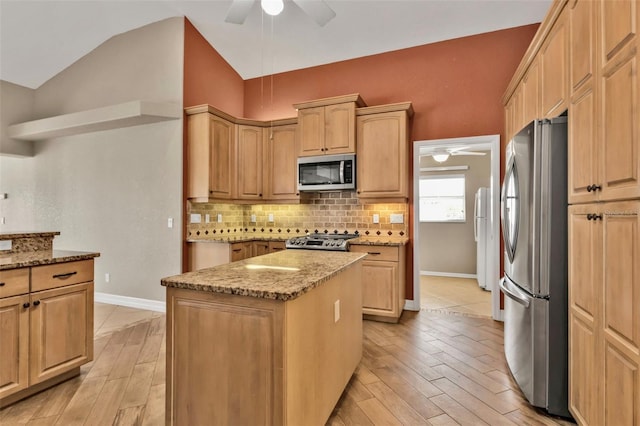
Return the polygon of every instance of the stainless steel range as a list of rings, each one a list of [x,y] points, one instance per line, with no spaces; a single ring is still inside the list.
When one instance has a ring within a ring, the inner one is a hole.
[[[292,238],[286,241],[285,245],[287,249],[311,249],[318,250],[341,251],[348,251],[349,244],[349,240],[359,236],[355,234],[322,234],[315,233],[304,236]]]

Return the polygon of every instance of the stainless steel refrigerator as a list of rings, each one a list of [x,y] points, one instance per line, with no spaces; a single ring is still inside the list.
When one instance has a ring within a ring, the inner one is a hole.
[[[504,332],[506,360],[513,376],[531,405],[546,409],[549,413],[569,417],[568,404],[568,301],[567,250],[567,117],[559,117],[551,120],[535,120],[518,133],[508,144],[506,152],[506,168],[501,197],[501,217],[505,249],[504,268],[505,274],[499,285],[505,295],[504,312]]]

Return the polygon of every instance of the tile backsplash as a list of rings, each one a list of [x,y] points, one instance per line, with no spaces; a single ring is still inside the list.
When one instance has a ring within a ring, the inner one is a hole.
[[[223,203],[188,203],[187,219],[193,214],[200,215],[201,223],[187,223],[187,236],[192,239],[216,237],[244,232],[291,235],[298,235],[306,232],[349,233],[357,232],[364,235],[382,235],[403,236],[407,234],[408,208],[407,203],[371,204],[360,204],[353,191],[337,191],[333,192],[323,192],[303,193],[300,204],[274,204],[242,205]],[[391,214],[403,214],[403,223],[390,223]],[[373,223],[374,215],[378,215],[380,223]],[[221,215],[222,222],[218,222],[218,215]],[[209,223],[205,221],[209,214]]]

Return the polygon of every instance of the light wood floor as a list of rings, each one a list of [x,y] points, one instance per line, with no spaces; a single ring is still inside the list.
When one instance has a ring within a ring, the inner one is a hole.
[[[418,313],[405,311],[399,324],[388,324],[365,321],[363,359],[329,420],[328,425],[415,425],[422,424],[445,425],[556,425],[569,423],[543,415],[526,404],[508,372],[503,355],[502,325],[489,319],[424,311]],[[96,304],[95,360],[83,367],[80,376],[0,411],[0,425],[164,425],[165,316],[157,313]]]
[[[446,313],[459,313],[485,317],[489,318],[492,316],[491,297],[491,292],[483,290],[479,287],[476,279],[459,278],[451,277],[427,276],[420,276],[420,290],[421,308],[432,311],[438,311]]]

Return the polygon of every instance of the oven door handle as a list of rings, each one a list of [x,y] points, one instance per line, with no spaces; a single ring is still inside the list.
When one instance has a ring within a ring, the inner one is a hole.
[[[507,277],[504,277],[500,280],[499,285],[504,294],[516,302],[522,305],[526,308],[528,308],[530,304],[530,298],[525,293],[518,289],[516,285],[511,282]]]

